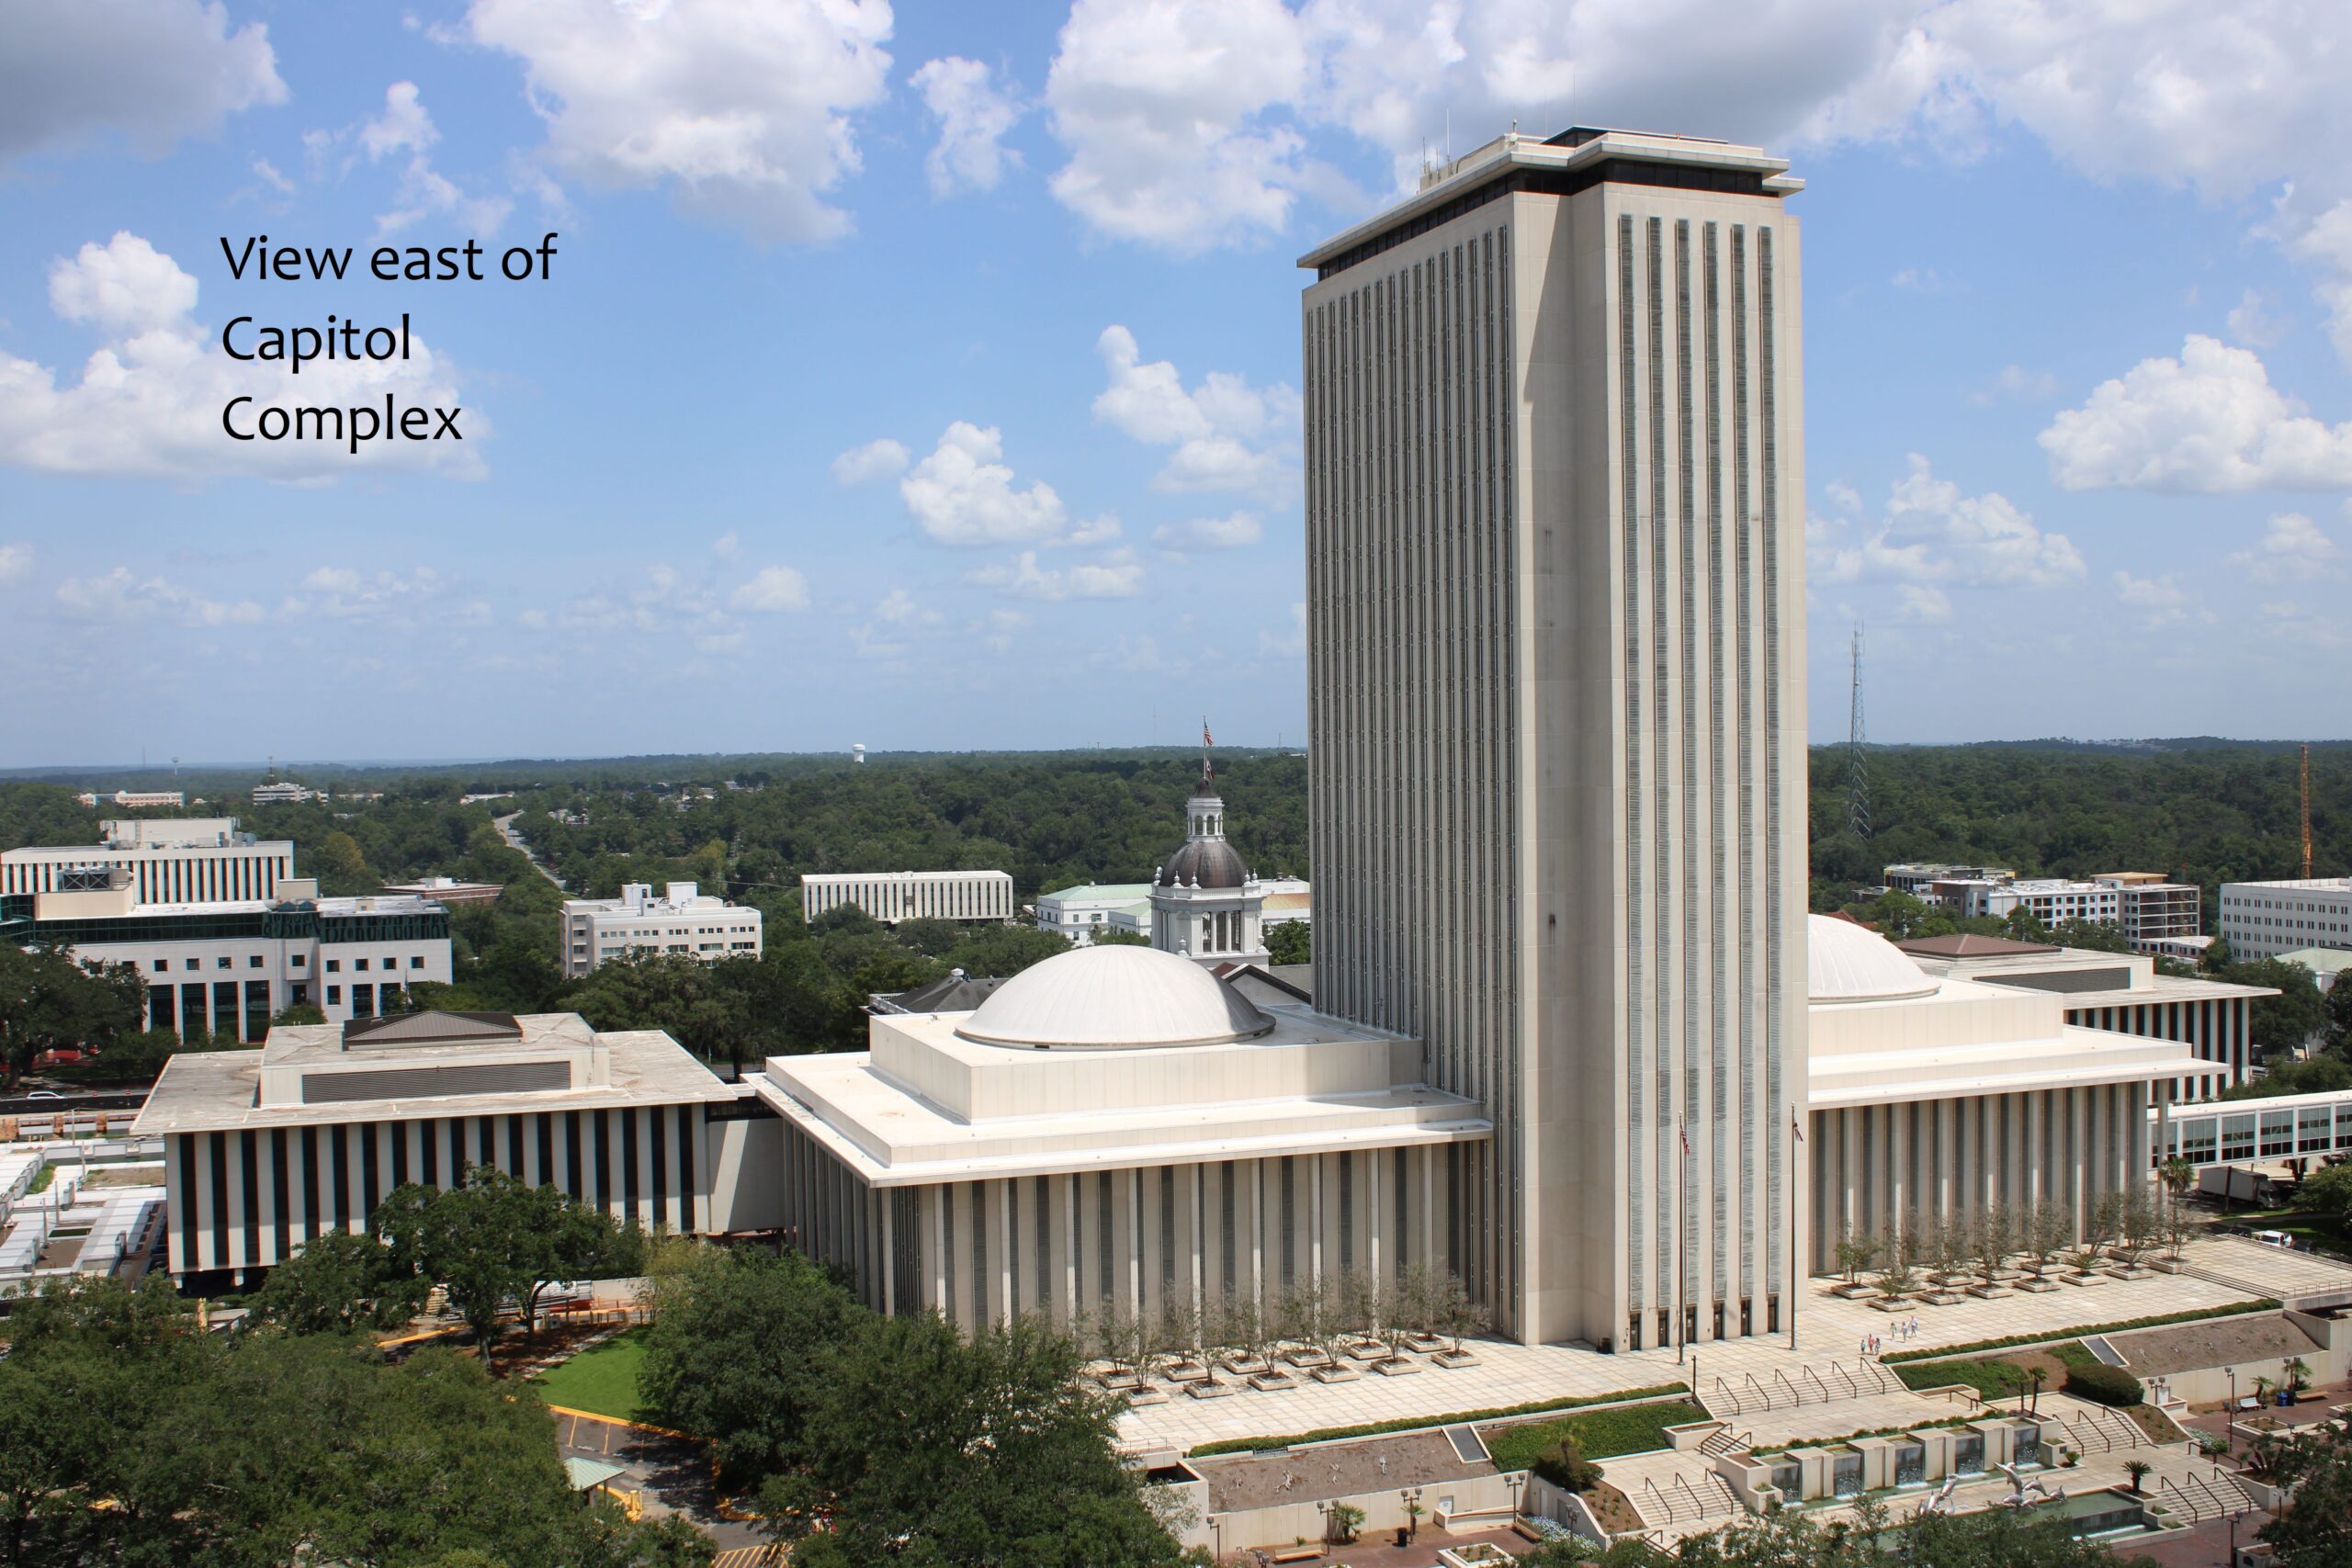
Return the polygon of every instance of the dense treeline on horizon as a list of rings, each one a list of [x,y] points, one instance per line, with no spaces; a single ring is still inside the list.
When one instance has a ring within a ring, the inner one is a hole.
[[[294,840],[298,870],[341,896],[434,874],[505,886],[497,903],[452,908],[454,988],[421,987],[419,1001],[502,1010],[581,1010],[602,1028],[661,1027],[715,1060],[859,1044],[866,997],[921,984],[952,967],[1002,976],[1060,950],[1057,939],[1033,931],[913,921],[892,932],[850,913],[808,927],[801,920],[797,880],[803,872],[986,868],[1010,870],[1021,902],[1080,882],[1143,882],[1182,840],[1185,800],[1199,772],[1196,751],[986,755],[690,759],[511,765],[505,773],[420,769],[306,782],[382,795],[254,807],[249,774],[213,799],[259,836]],[[2293,875],[2300,862],[2298,756],[2291,747],[2216,744],[2153,750],[2057,744],[1871,749],[1866,755],[1874,833],[1866,843],[1846,829],[1849,755],[1841,746],[1811,751],[1812,907],[1838,908],[1894,861],[1944,860],[2004,863],[2027,875],[2152,870],[2199,882],[2211,897],[2218,881]],[[609,966],[582,982],[559,975],[560,892],[502,840],[492,818],[509,813],[537,856],[580,895],[612,897],[624,882],[693,881],[766,913],[767,956],[714,965],[648,963]],[[1231,835],[1261,874],[1309,875],[1306,759],[1292,753],[1240,752],[1217,761]],[[0,844],[90,844],[109,807],[83,807],[62,784],[0,783]],[[2316,870],[2352,871],[2352,745],[2312,752]],[[462,793],[512,788],[512,798],[461,804]]]
[[[807,871],[989,868],[1010,870],[1022,897],[1081,882],[1142,881],[1182,838],[1182,802],[1198,773],[1197,752],[1173,748],[1125,751],[876,754],[861,767],[838,753],[720,755],[293,770],[307,784],[386,793],[381,802],[251,806],[252,773],[191,772],[178,782],[265,836],[291,836],[303,850],[338,829],[356,840],[368,867],[393,877],[452,869],[493,813],[518,810],[531,845],[582,891],[606,895],[625,880],[662,881],[662,863],[743,894],[787,889]],[[2301,864],[2296,745],[2193,738],[2131,744],[2051,740],[1866,749],[1872,834],[1866,842],[1846,830],[1849,755],[1842,745],[1810,751],[1813,875],[1844,885],[1874,883],[1883,863],[1912,860],[1989,861],[2030,874],[2078,875],[2120,869],[2158,871],[2202,884],[2295,875]],[[1238,750],[1217,754],[1231,832],[1247,859],[1266,874],[1307,874],[1306,761],[1297,753]],[[0,784],[0,844],[89,842],[94,818],[122,812],[77,807],[66,785],[171,784],[168,773]],[[2352,870],[2352,742],[2312,746],[2314,866],[2323,875]],[[514,791],[514,799],[458,807],[460,793]]]

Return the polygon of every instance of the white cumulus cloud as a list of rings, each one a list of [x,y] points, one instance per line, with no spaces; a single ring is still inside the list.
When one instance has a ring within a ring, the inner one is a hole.
[[[1152,542],[1163,548],[1178,552],[1240,547],[1256,544],[1262,538],[1262,527],[1256,515],[1244,512],[1222,518],[1201,518],[1160,526],[1152,532]]]
[[[843,485],[854,485],[896,476],[904,470],[911,457],[909,448],[898,440],[883,437],[842,452],[833,459],[831,469],[835,481]]]
[[[967,581],[996,588],[1010,597],[1050,602],[1129,598],[1140,593],[1145,569],[1120,551],[1095,562],[1075,562],[1065,567],[1041,568],[1035,551],[1023,550],[1008,565],[991,565],[967,573]]]
[[[2263,490],[2325,490],[2352,486],[2352,423],[2327,426],[2271,384],[2262,360],[2251,350],[2191,333],[2179,357],[2152,357],[2096,389],[2083,407],[2061,412],[2040,437],[2057,482],[2068,489],[2131,488],[2177,493],[2215,493]]]
[[[388,87],[384,110],[378,118],[363,124],[358,130],[359,142],[372,161],[398,152],[422,152],[438,141],[439,132],[420,100],[419,89],[413,82],[402,80]]]
[[[1905,474],[1893,485],[1885,511],[1878,521],[1808,518],[1808,543],[1813,578],[1824,582],[1874,581],[1958,587],[2049,588],[2080,581],[2086,571],[2082,556],[2065,535],[2043,532],[2030,515],[1998,491],[1967,496],[1954,482],[1938,478],[1924,456],[1911,454]],[[1915,613],[1931,609],[1934,602],[1923,599],[1911,605]]]
[[[1141,443],[1175,448],[1153,482],[1154,489],[1174,492],[1226,491],[1283,492],[1299,441],[1301,405],[1297,392],[1286,384],[1254,388],[1244,376],[1211,371],[1197,386],[1188,389],[1171,361],[1143,362],[1136,338],[1126,327],[1114,323],[1100,334],[1096,348],[1104,364],[1109,382],[1093,402],[1093,416]]]
[[[287,99],[265,25],[256,22],[232,28],[227,7],[217,0],[10,0],[0,7],[0,159],[109,129],[121,130],[143,150],[158,153],[179,137],[212,131],[230,114]]]
[[[100,576],[65,579],[56,589],[55,598],[62,610],[77,618],[107,622],[157,622],[187,627],[203,627],[257,623],[265,617],[262,606],[252,601],[216,601],[159,576],[136,578],[127,568],[117,566]]]
[[[861,167],[853,116],[887,96],[892,12],[887,0],[666,0],[618,5],[610,0],[473,0],[465,21],[471,40],[521,58],[531,99],[548,127],[547,154],[556,164],[590,181],[618,187],[667,186],[682,207],[737,223],[760,237],[794,242],[828,240],[847,232],[851,220],[826,196]]]
[[[758,613],[775,614],[807,608],[808,602],[808,585],[802,572],[787,567],[773,565],[762,568],[731,592],[729,602],[733,608]]]
[[[2227,563],[2244,571],[2256,582],[2305,581],[2334,571],[2341,552],[2336,543],[2308,516],[2295,512],[2271,516],[2262,538],[2248,549],[2231,554]]]
[[[34,557],[34,548],[29,543],[11,542],[0,545],[0,585],[11,584],[24,579],[29,572]]]
[[[929,61],[910,78],[939,128],[939,139],[926,157],[926,173],[933,195],[944,197],[961,189],[991,190],[998,185],[1006,168],[1019,164],[1018,154],[1002,145],[1002,138],[1018,120],[1023,110],[1013,96],[996,85],[987,63],[952,55]]]
[[[1332,209],[1326,230],[1356,217],[1369,201],[1333,173],[1332,160],[1361,148],[1386,157],[1392,193],[1413,189],[1426,149],[1460,154],[1516,122],[1539,135],[1569,123],[1688,130],[1790,152],[1855,142],[1914,143],[1952,160],[1980,156],[2004,130],[2036,136],[2064,164],[2094,178],[2187,186],[2210,202],[2238,202],[2267,188],[2282,193],[2262,231],[2314,266],[2345,357],[2352,352],[2352,95],[2343,92],[2344,62],[2352,55],[2352,6],[2290,0],[1775,0],[1763,9],[1741,0],[1077,0],[1061,32],[1045,93],[1052,130],[1068,153],[1051,189],[1097,233],[1184,252],[1291,232],[1302,200]]]
[[[935,542],[956,546],[1025,544],[1095,543],[1116,535],[1116,519],[1098,518],[1073,527],[1063,502],[1051,486],[1040,480],[1020,487],[1012,468],[1004,463],[1001,430],[959,421],[951,423],[934,448],[904,475],[899,485],[903,502],[922,533]]]
[[[102,343],[69,383],[53,368],[0,352],[0,462],[47,472],[193,480],[243,473],[291,482],[326,481],[360,469],[424,471],[470,479],[486,471],[478,446],[490,426],[461,397],[447,367],[418,339],[409,361],[322,361],[294,378],[273,364],[232,360],[195,317],[197,280],[141,237],[124,231],[51,265],[50,303],[61,318],[95,328]],[[371,440],[353,455],[340,443],[320,440],[235,441],[223,430],[223,407],[236,397],[253,399],[239,413],[247,432],[261,408],[366,405],[379,410],[388,392],[401,407],[459,407],[464,441]]]
[[[1915,583],[1905,583],[1899,588],[1897,595],[1898,612],[1907,618],[1927,623],[1940,623],[1951,619],[1952,608],[1948,595],[1940,588]]]

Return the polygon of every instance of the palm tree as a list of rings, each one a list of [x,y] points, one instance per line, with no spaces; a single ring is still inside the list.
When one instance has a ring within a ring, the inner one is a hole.
[[[2129,1478],[2131,1489],[2135,1495],[2142,1494],[2143,1480],[2154,1470],[2150,1462],[2143,1459],[2133,1458],[2124,1461],[2123,1467]]]

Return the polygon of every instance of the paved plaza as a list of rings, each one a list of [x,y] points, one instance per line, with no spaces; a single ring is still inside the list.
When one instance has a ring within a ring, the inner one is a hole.
[[[1680,1359],[1671,1349],[1606,1355],[1575,1345],[1521,1346],[1498,1341],[1476,1342],[1480,1365],[1449,1371],[1434,1367],[1401,1379],[1370,1375],[1337,1384],[1306,1382],[1285,1391],[1243,1390],[1225,1398],[1198,1401],[1178,1393],[1164,1403],[1130,1409],[1120,1420],[1121,1441],[1131,1449],[1186,1450],[1204,1443],[1421,1417],[1429,1419],[1549,1400],[1605,1394],[1679,1381],[1692,1383],[1702,1403],[1743,1425],[1744,1388],[1861,1378],[1864,1340],[1879,1335],[1883,1352],[1910,1351],[2018,1336],[2058,1337],[2088,1326],[2177,1313],[2225,1308],[2267,1295],[2352,1288],[2352,1267],[2306,1254],[2288,1253],[2233,1237],[2192,1242],[2186,1260],[2199,1272],[2005,1296],[1890,1314],[1829,1294],[1834,1280],[1809,1280],[1792,1351],[1789,1334],[1711,1343]],[[1896,1325],[1918,1322],[1917,1337],[1896,1338]],[[1855,1392],[1882,1392],[1866,1382]]]

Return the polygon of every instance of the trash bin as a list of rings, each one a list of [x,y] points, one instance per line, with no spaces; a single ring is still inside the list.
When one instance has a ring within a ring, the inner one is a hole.
[[[1405,1527],[1400,1526],[1396,1528],[1395,1536],[1395,1545],[1399,1548],[1405,1547],[1408,1542],[1408,1529]]]

